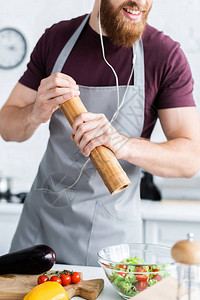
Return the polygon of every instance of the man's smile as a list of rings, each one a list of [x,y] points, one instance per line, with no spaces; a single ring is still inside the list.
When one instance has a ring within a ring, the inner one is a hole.
[[[123,12],[125,17],[131,20],[137,21],[138,20],[141,18],[142,13],[141,11],[137,9],[133,9],[123,8]]]

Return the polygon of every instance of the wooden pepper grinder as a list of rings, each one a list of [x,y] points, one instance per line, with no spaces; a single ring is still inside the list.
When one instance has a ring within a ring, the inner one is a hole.
[[[188,233],[188,239],[180,241],[173,246],[171,252],[173,259],[179,263],[177,268],[178,276],[178,287],[177,300],[200,300],[200,241],[195,241],[193,233]]]
[[[131,183],[125,172],[122,168],[115,156],[111,150],[104,146],[99,146],[91,151],[90,158],[103,180],[110,193],[114,195],[122,191],[130,185]],[[60,105],[60,108],[64,114],[71,126],[78,115],[79,115],[83,112],[87,112],[87,110],[79,97],[76,96],[65,102],[64,104]]]

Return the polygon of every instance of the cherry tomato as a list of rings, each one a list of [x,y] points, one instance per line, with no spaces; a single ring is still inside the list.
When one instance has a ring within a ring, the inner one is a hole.
[[[143,272],[147,272],[147,270],[143,269],[141,266],[136,268],[136,272],[141,272],[139,273]]]
[[[57,282],[61,284],[62,284],[62,281],[60,277],[54,275],[54,276],[51,277],[50,280],[51,281]]]
[[[71,281],[71,275],[70,274],[66,274],[64,273],[60,275],[60,278],[62,282],[62,285],[65,286],[69,285]]]
[[[139,282],[143,282],[147,281],[148,277],[148,275],[139,274],[137,275],[136,273],[136,280],[141,281]],[[142,268],[143,267],[138,267],[136,270],[136,272],[143,273],[141,272],[146,272],[148,271]]]
[[[49,281],[49,277],[45,275],[40,275],[42,276],[39,276],[37,281],[38,283],[39,284],[43,283],[47,281]]]
[[[155,275],[154,275],[152,279],[159,281],[163,279],[162,278],[161,275],[157,274]]]
[[[119,268],[125,269],[126,270],[127,269],[127,265],[119,265]]]
[[[159,269],[153,269],[153,272],[159,272]]]
[[[81,275],[77,272],[73,272],[71,275],[71,281],[72,283],[76,283],[80,282],[81,278]]]
[[[135,289],[136,287],[137,291],[142,291],[146,289],[147,289],[148,285],[147,281],[144,282],[140,281],[141,282],[137,282],[135,285]]]
[[[141,281],[139,282],[143,282],[147,281],[148,277],[147,275],[143,275],[139,274],[140,275],[136,275],[136,280]]]
[[[102,264],[108,268],[111,268],[111,266],[107,264],[103,263]]]
[[[118,274],[125,278],[127,274],[123,272],[119,272],[116,274]]]

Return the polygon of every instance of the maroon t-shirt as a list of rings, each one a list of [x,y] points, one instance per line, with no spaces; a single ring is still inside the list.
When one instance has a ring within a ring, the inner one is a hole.
[[[144,50],[145,76],[145,116],[142,137],[149,138],[151,134],[157,118],[157,110],[161,109],[190,106],[195,106],[193,95],[193,81],[190,68],[186,58],[178,43],[175,42],[170,38],[147,24],[142,37]],[[62,72],[67,74],[74,78],[77,84],[87,86],[115,86],[115,78],[112,72],[103,59],[99,35],[87,24],[84,29],[64,66]],[[71,20],[59,22],[46,30],[34,49],[27,69],[19,81],[24,85],[35,90],[37,90],[41,80],[49,76],[52,70],[58,56],[68,40],[78,27],[85,16],[82,16]],[[104,42],[106,58],[114,68],[119,78],[119,85],[126,85],[131,72],[132,64],[132,48],[127,48],[113,45],[110,41],[108,37],[104,37]]]

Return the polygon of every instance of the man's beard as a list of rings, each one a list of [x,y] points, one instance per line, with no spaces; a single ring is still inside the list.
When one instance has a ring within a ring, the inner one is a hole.
[[[103,29],[107,35],[110,39],[112,43],[119,46],[130,47],[138,41],[141,37],[145,29],[147,17],[151,9],[151,6],[147,11],[147,8],[138,6],[136,2],[128,1],[123,3],[119,8],[115,10],[109,0],[102,0],[101,3],[100,13],[101,21],[101,25]],[[123,16],[123,7],[127,7],[131,9],[141,10],[143,13],[140,21],[129,20]]]

